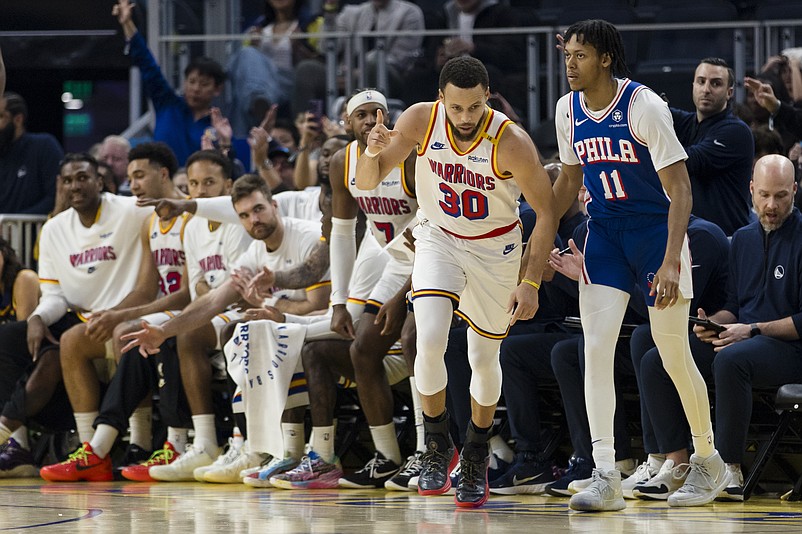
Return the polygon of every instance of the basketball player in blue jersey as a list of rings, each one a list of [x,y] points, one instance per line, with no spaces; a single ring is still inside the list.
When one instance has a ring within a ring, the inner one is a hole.
[[[542,271],[557,228],[550,182],[529,136],[505,116],[488,107],[489,79],[483,63],[466,55],[447,61],[440,73],[438,101],[417,103],[403,112],[392,131],[384,125],[381,109],[356,168],[357,188],[373,189],[416,148],[416,191],[419,204],[412,283],[417,335],[416,384],[422,398],[426,448],[417,487],[421,495],[443,494],[451,488],[449,473],[459,459],[448,433],[449,420],[445,409],[446,367],[443,359],[454,308],[471,325],[468,334],[468,354],[473,373],[470,386],[472,414],[460,460],[461,472],[455,498],[459,507],[480,507],[487,499],[488,434],[501,389],[499,346],[514,321],[531,318],[536,312]],[[527,249],[528,261],[523,280],[518,281],[522,247],[517,208],[521,190],[538,215],[534,235],[538,245]]]
[[[694,506],[710,503],[729,482],[728,470],[714,447],[707,388],[691,356],[687,333],[690,300],[692,296],[691,270],[686,231],[692,202],[689,178],[684,162],[686,155],[673,130],[672,119],[666,104],[648,88],[628,79],[614,77],[627,73],[620,34],[614,26],[603,20],[584,20],[567,28],[563,46],[568,82],[572,91],[559,100],[556,110],[556,125],[562,169],[554,187],[558,213],[564,213],[584,182],[589,196],[587,207],[590,219],[580,286],[580,309],[585,337],[585,394],[596,468],[586,488],[570,498],[571,509],[597,512],[624,509],[620,474],[614,467],[613,417],[615,406],[613,374],[614,348],[631,291],[643,291],[647,298],[653,336],[666,369],[677,388],[691,428],[695,450],[685,485],[667,500],[670,506]]]

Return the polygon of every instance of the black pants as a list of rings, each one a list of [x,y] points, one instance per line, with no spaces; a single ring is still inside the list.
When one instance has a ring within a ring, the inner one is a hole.
[[[592,446],[584,392],[584,337],[558,342],[552,351],[552,367],[559,385],[573,448],[578,456],[592,461]],[[622,385],[631,380],[634,374],[628,352],[628,343],[620,339],[616,347],[615,362],[615,376],[617,397],[614,423],[615,457],[617,461],[632,458],[630,440],[627,430],[627,419],[620,390]]]
[[[140,355],[137,348],[124,353],[109,384],[101,404],[99,416],[95,419],[94,426],[104,424],[112,426],[122,433],[128,429],[128,419],[143,399],[154,392],[158,395],[158,408],[161,419],[165,425],[180,428],[189,428],[191,424],[191,415],[182,385],[178,356],[176,351],[175,338],[170,338],[161,345],[160,352],[145,358]]]
[[[715,446],[726,463],[742,463],[753,404],[752,387],[773,387],[802,380],[802,343],[781,341],[764,335],[734,343],[717,354],[712,345],[698,340],[695,335],[690,334],[690,344],[694,360],[704,379],[715,382]],[[643,352],[639,365],[639,381],[642,385],[642,399],[648,413],[648,421],[653,437],[645,452],[667,453],[690,447],[690,430],[676,388],[664,368],[657,348],[652,348]],[[644,347],[649,345],[640,337],[648,333],[636,331],[638,340],[633,333],[633,342],[637,341]],[[644,440],[646,445],[647,431],[644,423]],[[633,351],[633,363],[637,357]]]
[[[31,420],[53,430],[68,430],[74,426],[71,406],[63,384],[60,380],[51,398],[47,400],[44,408],[35,414],[30,414],[27,408],[27,386],[32,374],[38,365],[47,365],[47,359],[34,362],[27,345],[27,320],[0,325],[0,401],[3,405],[2,415],[10,419],[21,421],[26,424]],[[56,339],[59,339],[62,333],[81,321],[75,314],[69,313],[48,328]],[[53,345],[45,337],[39,354],[52,349]]]

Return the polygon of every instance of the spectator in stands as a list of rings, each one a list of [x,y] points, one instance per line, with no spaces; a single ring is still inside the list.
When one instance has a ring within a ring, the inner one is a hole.
[[[691,182],[693,199],[692,214],[717,224],[728,236],[750,221],[749,184],[754,153],[754,142],[748,125],[733,115],[728,104],[734,93],[735,74],[723,59],[710,57],[701,60],[695,71],[693,83],[693,101],[696,109],[693,113],[671,108],[675,131],[688,156],[686,163]]]
[[[731,474],[731,483],[719,497],[728,500],[743,500],[743,478],[741,466],[745,453],[747,432],[751,416],[753,387],[773,387],[802,380],[802,343],[799,336],[802,331],[802,294],[799,281],[802,270],[802,249],[798,237],[802,231],[802,214],[792,205],[796,186],[792,162],[782,155],[768,155],[757,162],[751,188],[754,208],[759,218],[733,236],[730,256],[727,301],[723,308],[710,315],[709,319],[726,327],[722,333],[694,325],[693,352],[702,354],[712,366],[716,392],[716,430],[721,454]],[[707,318],[706,310],[699,308],[699,318]]]
[[[387,37],[385,41],[385,66],[387,70],[389,87],[383,88],[389,96],[400,95],[409,82],[405,75],[421,52],[423,35],[403,35],[404,32],[425,30],[423,13],[417,5],[405,0],[366,0],[356,6],[346,6],[338,15],[336,21],[336,31],[349,33],[368,32],[401,32],[396,35]],[[325,66],[320,60],[307,60],[300,63],[296,69],[296,78],[305,82],[296,87],[293,108],[295,115],[307,111],[308,100],[325,97]],[[377,51],[375,47],[376,39],[371,37],[358,40],[355,53],[365,53],[366,81],[369,86],[377,87]],[[342,72],[342,76],[353,76],[356,72]]]
[[[520,26],[521,16],[516,10],[505,3],[494,0],[448,0],[429,25],[433,29],[451,29],[458,33],[446,37],[439,42],[436,50],[428,50],[434,56],[437,73],[448,59],[462,55],[470,55],[479,59],[486,65],[490,78],[494,83],[493,89],[505,97],[519,114],[525,109],[526,87],[526,63],[520,60],[526,55],[524,35],[495,34],[474,35],[473,29],[508,28]]]
[[[0,421],[0,443],[5,442],[14,431],[34,417],[50,428],[65,429],[71,426],[71,411],[68,399],[59,386],[62,374],[57,343],[61,334],[81,321],[81,314],[113,307],[133,288],[140,262],[141,250],[138,230],[152,209],[136,207],[134,199],[101,193],[102,183],[97,173],[97,162],[87,154],[68,154],[62,162],[58,179],[63,182],[70,208],[49,220],[42,229],[39,273],[42,298],[27,320],[0,326],[0,378],[0,401],[5,403]]]
[[[22,266],[14,250],[5,239],[0,238],[0,324],[18,321],[25,321],[38,304],[40,292],[37,273]],[[27,426],[22,425],[13,432],[4,443],[0,444],[0,478],[23,477],[36,476],[36,470],[30,449]],[[0,381],[4,386],[6,382]]]
[[[144,38],[138,30],[132,19],[132,10],[134,5],[127,0],[119,0],[111,10],[123,29],[132,63],[140,69],[146,92],[155,107],[156,121],[153,136],[154,140],[166,142],[173,150],[180,165],[185,163],[189,155],[201,148],[201,138],[206,130],[212,126],[210,113],[212,100],[222,92],[225,75],[223,69],[217,62],[205,57],[194,58],[184,70],[183,95],[179,96],[168,83],[150,51]]]
[[[129,141],[124,137],[117,135],[110,135],[105,138],[100,146],[97,157],[98,161],[109,166],[117,189],[114,193],[130,196],[131,194],[127,173],[128,161],[128,153],[131,147]]]
[[[23,266],[15,251],[6,240],[0,237],[0,323],[15,321],[25,321],[38,304],[39,296],[39,280],[36,272]]]
[[[754,95],[756,101],[759,105],[770,113],[769,129],[776,127],[781,130],[786,130],[790,132],[795,140],[802,139],[802,109],[796,108],[790,104],[782,101],[776,96],[775,90],[770,83],[762,81],[756,78],[746,77],[744,81],[745,85]]]
[[[23,97],[16,93],[6,92],[0,100],[0,214],[47,214],[54,206],[56,191],[56,177],[59,171],[58,163],[64,153],[56,138],[46,133],[29,133],[26,128],[26,121],[28,117],[28,107]]]
[[[302,60],[319,58],[318,43],[316,39],[290,38],[294,33],[315,33],[322,30],[323,17],[311,15],[306,0],[265,0],[265,14],[248,30],[252,37],[249,43],[231,56],[226,67],[230,80],[229,113],[236,136],[246,136],[249,129],[259,123],[270,104],[277,104],[283,117],[291,117],[289,107],[295,86],[295,66]]]

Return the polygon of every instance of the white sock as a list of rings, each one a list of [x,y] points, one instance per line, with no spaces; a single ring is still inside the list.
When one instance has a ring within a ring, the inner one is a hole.
[[[130,443],[136,445],[145,450],[151,450],[152,446],[152,407],[142,407],[136,409],[129,418],[130,436]]]
[[[5,444],[12,435],[15,432],[2,423],[0,423],[0,445]]]
[[[104,459],[108,454],[113,446],[116,439],[119,433],[117,429],[110,425],[103,424],[99,424],[94,433],[89,443],[92,449],[97,456]]]
[[[281,424],[284,443],[285,456],[298,460],[303,456],[305,443],[304,440],[304,423],[286,423],[282,422]]]
[[[713,432],[712,427],[700,435],[691,434],[695,453],[705,458],[712,456],[715,452]]]
[[[391,421],[390,423],[379,426],[370,426],[370,431],[376,450],[386,458],[400,465],[401,463],[401,455],[395,431],[395,424]]]
[[[426,447],[425,444],[425,437],[423,412],[421,396],[417,388],[416,381],[414,376],[409,377],[411,393],[413,404],[414,417],[416,436],[416,451],[424,451]]]
[[[168,427],[167,432],[167,441],[172,444],[175,450],[180,454],[184,454],[188,440],[188,429],[182,428]]]
[[[97,410],[92,412],[75,412],[74,417],[80,441],[83,443],[90,442],[91,439],[94,433],[93,423],[100,413]]]
[[[666,454],[649,454],[647,459],[647,463],[656,471],[658,471],[666,461]]]
[[[335,454],[334,453],[334,441],[335,436],[334,431],[334,425],[326,427],[313,427],[311,439],[310,438],[311,449],[315,452],[327,463],[333,463]]]
[[[193,426],[195,431],[194,446],[201,447],[213,457],[218,449],[217,441],[216,428],[213,414],[192,415]]]
[[[28,436],[28,429],[26,425],[21,425],[18,429],[13,432],[10,437],[14,439],[23,449],[29,450],[30,448]]]

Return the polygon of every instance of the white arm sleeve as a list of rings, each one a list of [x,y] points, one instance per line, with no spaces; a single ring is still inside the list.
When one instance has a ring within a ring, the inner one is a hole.
[[[48,294],[43,286],[43,294],[37,306],[31,315],[38,315],[46,326],[50,326],[56,322],[67,313],[68,308],[67,303],[63,296],[54,292]]]
[[[330,267],[332,286],[330,299],[332,305],[343,304],[347,303],[350,281],[356,255],[356,244],[355,239],[356,219],[348,219],[332,218],[332,226],[330,248]]]
[[[230,196],[225,195],[218,197],[195,199],[196,205],[196,210],[195,214],[210,220],[227,223],[240,224],[239,218],[233,206],[232,201]]]

